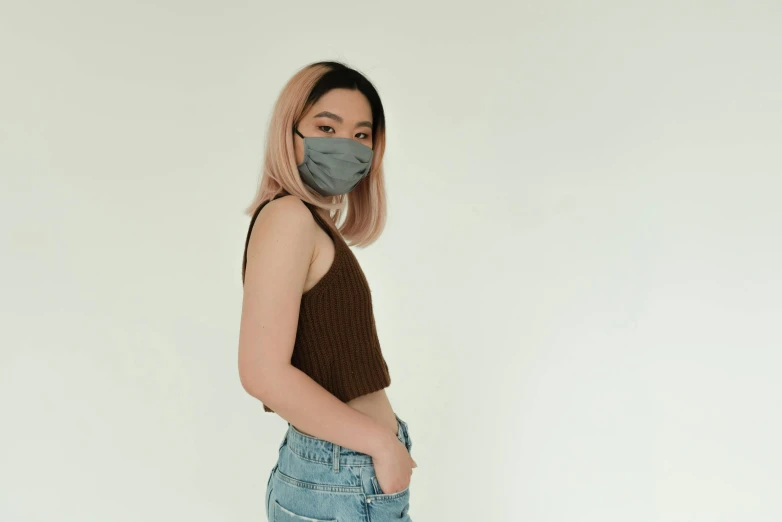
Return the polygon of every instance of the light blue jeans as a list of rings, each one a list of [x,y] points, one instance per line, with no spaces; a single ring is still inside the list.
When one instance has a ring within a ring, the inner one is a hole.
[[[383,493],[378,483],[371,456],[298,431],[288,422],[288,429],[280,446],[278,459],[269,476],[266,494],[266,511],[269,522],[413,522],[409,514],[410,498],[410,488],[389,494]],[[396,416],[398,427],[397,436],[410,453],[412,446],[407,423]]]

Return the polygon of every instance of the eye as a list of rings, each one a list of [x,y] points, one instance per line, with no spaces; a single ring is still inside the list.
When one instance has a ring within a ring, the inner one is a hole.
[[[328,133],[329,132],[323,129],[332,129],[333,131],[333,128],[329,126],[318,126],[318,128],[322,131]]]
[[[369,135],[365,133],[358,133],[358,136],[362,136],[364,137],[359,137],[359,139],[368,139],[369,137]]]

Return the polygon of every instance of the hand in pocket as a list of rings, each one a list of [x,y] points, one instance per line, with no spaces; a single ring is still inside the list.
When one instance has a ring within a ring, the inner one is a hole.
[[[398,492],[409,487],[412,470],[417,465],[404,444],[398,438],[393,438],[389,443],[382,448],[380,452],[372,456],[374,468],[378,483],[384,494],[390,494]]]

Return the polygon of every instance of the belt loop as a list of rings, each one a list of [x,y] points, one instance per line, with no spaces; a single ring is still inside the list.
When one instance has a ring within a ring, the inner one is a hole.
[[[336,444],[337,443],[332,443],[333,447],[333,452],[332,456],[333,464],[332,468],[335,473],[339,472],[340,468],[340,445]]]
[[[407,436],[407,432],[406,428],[405,423],[396,413],[394,413],[397,421],[398,429],[397,437],[403,444],[407,445],[406,440]]]
[[[397,416],[397,420],[398,419],[402,428],[404,439],[403,441],[407,448],[409,452],[412,447],[412,441],[410,437],[408,424]]]

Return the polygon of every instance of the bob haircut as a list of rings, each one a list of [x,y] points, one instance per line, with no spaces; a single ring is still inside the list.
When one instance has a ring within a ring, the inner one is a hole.
[[[252,216],[261,204],[282,192],[294,195],[316,207],[327,210],[335,227],[349,244],[362,247],[370,245],[382,234],[386,221],[386,201],[383,164],[385,141],[385,119],[383,107],[377,91],[367,78],[357,71],[339,62],[326,61],[313,63],[301,69],[289,80],[280,93],[273,110],[266,139],[263,170],[256,196],[245,212]],[[324,197],[303,183],[297,168],[293,138],[293,128],[299,121],[324,94],[335,88],[358,90],[367,98],[371,108],[373,121],[373,158],[368,173],[351,192],[341,195]],[[344,220],[340,226],[335,225],[344,215]]]

